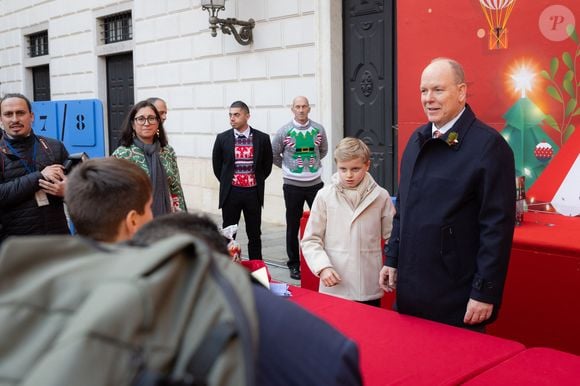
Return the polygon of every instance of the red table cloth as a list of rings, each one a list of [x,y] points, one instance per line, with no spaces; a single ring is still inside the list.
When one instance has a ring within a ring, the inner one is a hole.
[[[498,320],[488,327],[488,333],[522,342],[528,347],[539,346],[546,346],[580,355],[580,330],[578,322],[580,318],[580,310],[578,299],[580,292],[580,218],[550,214],[529,212],[525,214],[524,223],[520,226],[516,227],[501,311]]]
[[[325,320],[359,344],[361,367],[364,382],[367,386],[396,384],[419,385],[449,385],[463,382],[524,350],[524,346],[520,343],[469,331],[397,313],[389,310],[368,306],[297,287],[291,287],[293,301]]]
[[[546,346],[580,355],[580,329],[577,324],[580,319],[580,310],[577,299],[580,292],[580,217],[570,217],[547,213],[527,212],[523,224],[515,229],[514,238],[502,306],[499,319],[487,328],[489,334],[519,341],[529,347],[536,346]],[[302,288],[318,290],[318,278],[311,273],[301,254]],[[383,307],[390,308],[394,300],[394,293],[388,293],[382,299]],[[308,219],[308,212],[304,213],[301,224],[301,235]]]
[[[550,385],[559,386],[576,385],[580,384],[580,357],[567,353],[545,348],[533,348],[524,351],[496,366],[473,378],[464,384],[471,386],[505,385],[516,386]]]
[[[512,248],[527,249],[533,250],[537,252],[542,252],[562,254],[570,254],[576,257],[580,257],[580,217],[572,217],[564,216],[552,213],[527,212],[524,216],[524,222],[515,229]]]

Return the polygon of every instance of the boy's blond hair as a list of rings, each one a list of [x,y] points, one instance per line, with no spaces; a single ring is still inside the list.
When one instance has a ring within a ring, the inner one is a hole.
[[[345,137],[340,141],[336,147],[334,152],[334,156],[335,162],[339,162],[349,161],[354,159],[361,158],[364,163],[368,162],[370,159],[370,151],[367,145],[361,140],[357,138]]]

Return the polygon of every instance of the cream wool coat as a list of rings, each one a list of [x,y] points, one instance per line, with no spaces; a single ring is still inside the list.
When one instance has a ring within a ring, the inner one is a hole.
[[[311,271],[318,277],[321,270],[327,267],[333,267],[343,280],[333,287],[326,287],[320,282],[319,292],[351,300],[364,301],[382,298],[383,292],[378,284],[380,271],[383,265],[381,238],[388,240],[392,229],[392,221],[395,210],[388,192],[377,184],[367,172],[370,181],[361,201],[355,209],[351,208],[339,183],[338,174],[333,175],[331,183],[319,191],[314,201],[301,243],[302,252]]]

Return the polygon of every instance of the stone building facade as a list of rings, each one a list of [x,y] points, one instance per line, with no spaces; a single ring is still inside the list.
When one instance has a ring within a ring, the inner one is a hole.
[[[105,139],[111,127],[107,118],[114,102],[108,96],[107,59],[120,54],[132,53],[133,91],[134,102],[153,96],[164,98],[170,107],[166,126],[171,144],[178,154],[181,176],[189,208],[217,213],[218,184],[211,170],[211,151],[216,134],[228,128],[228,105],[235,100],[243,100],[251,107],[251,126],[272,134],[292,117],[290,107],[294,95],[306,95],[312,104],[311,118],[326,125],[331,149],[343,136],[341,2],[329,0],[228,0],[220,18],[233,17],[243,20],[254,18],[253,44],[241,46],[233,38],[218,31],[217,37],[211,37],[208,27],[208,12],[201,10],[200,0],[143,0],[123,1],[101,0],[74,1],[56,0],[0,0],[0,95],[11,92],[21,92],[33,99],[37,69],[46,68],[51,100],[99,98],[105,109]],[[281,171],[274,167],[273,174],[267,181],[263,221],[284,223]],[[131,39],[105,43],[103,21],[109,17],[129,14],[132,31]],[[48,51],[46,55],[32,56],[31,37],[46,33]],[[324,179],[328,180],[332,172],[332,156],[324,160]],[[116,144],[107,144],[111,151]]]

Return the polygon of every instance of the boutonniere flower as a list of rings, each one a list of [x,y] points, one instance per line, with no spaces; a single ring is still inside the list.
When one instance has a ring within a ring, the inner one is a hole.
[[[458,137],[458,133],[454,131],[453,131],[449,133],[449,134],[446,141],[449,146],[452,147],[458,144],[459,144]]]

